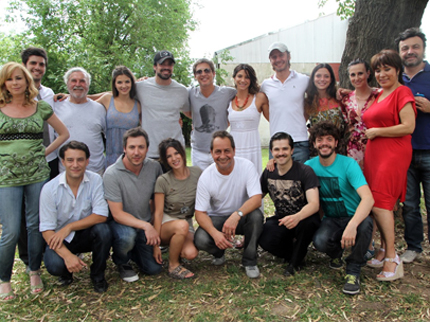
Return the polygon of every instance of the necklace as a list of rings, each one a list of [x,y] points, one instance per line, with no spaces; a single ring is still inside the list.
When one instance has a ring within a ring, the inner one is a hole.
[[[248,94],[243,105],[241,106],[239,106],[238,102],[238,98],[236,94],[235,98],[235,102],[236,106],[239,111],[242,111],[246,105],[248,101],[250,94]]]

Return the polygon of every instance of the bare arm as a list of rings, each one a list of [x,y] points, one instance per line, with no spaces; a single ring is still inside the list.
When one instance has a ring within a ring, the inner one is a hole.
[[[108,91],[106,92],[99,93],[88,95],[87,96],[87,97],[94,101],[96,101],[100,99],[100,98],[106,94],[110,94],[110,96],[112,96],[112,92]]]
[[[342,248],[350,247],[355,245],[355,241],[357,233],[357,227],[368,217],[373,206],[374,202],[373,196],[370,189],[368,185],[364,185],[357,189],[358,196],[360,196],[361,200],[352,219],[349,222],[344,231],[342,236],[341,243]]]
[[[96,100],[96,101],[104,106],[107,111],[108,109],[112,95],[111,93],[106,93],[97,99]]]
[[[308,202],[299,212],[293,215],[287,216],[279,220],[279,225],[285,225],[289,230],[297,226],[299,222],[305,219],[318,212],[319,208],[319,192],[318,188],[314,188],[306,190],[306,198]]]
[[[260,91],[257,95],[256,102],[257,108],[260,113],[262,112],[267,121],[269,121],[269,104],[268,99],[265,93],[261,92]]]
[[[155,193],[154,196],[155,211],[154,212],[154,227],[161,239],[161,231],[162,221],[164,210],[164,203],[165,195],[162,193]],[[156,261],[160,264],[162,264],[162,262],[161,251],[157,244],[154,247],[154,257]]]
[[[69,132],[67,128],[61,120],[57,117],[55,113],[48,119],[47,120],[48,124],[51,125],[58,134],[58,136],[45,150],[45,156],[56,150],[59,147],[69,138]]]
[[[189,112],[182,112],[184,115],[191,119],[192,118],[192,114],[191,111],[187,111]]]
[[[399,114],[400,120],[400,124],[392,126],[386,127],[382,127],[367,129],[365,133],[366,137],[371,140],[377,137],[399,137],[407,135],[412,134],[415,128],[415,113],[411,103],[407,103],[400,111]]]
[[[151,224],[143,220],[141,220],[128,213],[123,210],[123,204],[119,202],[113,202],[108,200],[108,204],[112,214],[114,220],[120,224],[138,229],[144,230],[147,238],[147,244],[152,246],[160,244],[160,240],[159,236],[157,232]]]

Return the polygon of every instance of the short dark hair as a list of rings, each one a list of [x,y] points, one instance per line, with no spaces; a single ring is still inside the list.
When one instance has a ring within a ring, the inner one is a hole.
[[[271,138],[269,144],[269,149],[272,150],[273,146],[273,141],[284,140],[288,140],[289,144],[292,150],[294,147],[294,142],[292,137],[288,133],[282,132],[276,132]]]
[[[363,64],[365,66],[366,72],[368,71],[370,72],[369,76],[367,80],[368,83],[370,83],[373,78],[373,71],[368,63],[364,60],[360,58],[358,58],[353,60],[348,64],[347,69],[349,73],[350,66],[351,67],[359,64]]]
[[[162,141],[159,145],[159,154],[161,162],[166,170],[170,170],[172,168],[168,165],[167,158],[167,149],[171,147],[178,151],[182,158],[185,166],[186,166],[186,154],[185,150],[183,146],[178,140],[171,138]]]
[[[90,158],[90,152],[88,147],[85,143],[73,140],[71,141],[70,141],[65,144],[60,148],[59,153],[60,158],[64,160],[65,154],[65,153],[68,149],[79,150],[84,151],[86,156],[86,160]]]
[[[48,57],[46,51],[42,48],[33,47],[29,47],[21,52],[21,59],[23,64],[26,65],[28,61],[30,56],[39,56],[43,58],[44,58],[46,67],[47,67],[48,63]]]
[[[116,97],[120,94],[119,93],[115,85],[116,79],[118,76],[123,75],[127,76],[131,81],[131,89],[129,93],[130,98],[134,98],[136,95],[136,91],[135,78],[133,74],[130,70],[130,69],[124,66],[116,66],[112,73],[112,80],[111,84],[112,92],[113,96]]]
[[[329,135],[333,136],[336,141],[339,141],[340,136],[339,129],[330,121],[321,121],[314,125],[309,129],[310,135],[310,142],[315,143],[317,138]]]
[[[400,41],[403,41],[409,38],[416,37],[420,37],[423,42],[423,46],[425,50],[426,46],[426,37],[424,33],[419,29],[421,28],[413,27],[411,28],[409,28],[399,34],[397,38],[395,40],[396,50],[399,51],[399,47]]]
[[[133,137],[134,138],[142,136],[145,138],[147,147],[149,147],[149,140],[147,132],[140,127],[136,127],[126,131],[123,136],[123,146],[125,149],[127,145],[127,141],[129,137]]]
[[[196,70],[198,65],[201,64],[205,63],[208,64],[212,72],[215,73],[215,66],[212,60],[205,58],[200,58],[202,59],[198,59],[193,65],[193,74],[196,75]]]
[[[250,83],[249,88],[248,90],[250,94],[256,94],[260,91],[260,87],[258,83],[256,73],[252,66],[248,64],[238,64],[234,69],[233,74],[233,78],[242,70],[244,70],[247,75],[248,77],[249,75]]]
[[[210,149],[212,152],[213,148],[213,143],[216,138],[223,138],[221,139],[227,138],[230,140],[232,148],[235,149],[235,143],[233,138],[231,134],[228,132],[224,130],[220,130],[222,131],[217,131],[212,134],[212,137],[210,145]]]
[[[371,66],[374,71],[379,68],[385,66],[390,66],[394,68],[395,68],[398,73],[398,79],[399,83],[403,85],[404,83],[402,75],[403,73],[403,66],[401,58],[399,54],[395,50],[389,49],[382,49],[378,54],[374,55],[371,59]]]

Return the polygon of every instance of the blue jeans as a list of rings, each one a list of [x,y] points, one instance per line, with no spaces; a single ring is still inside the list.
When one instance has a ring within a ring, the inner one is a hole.
[[[407,174],[407,191],[403,209],[403,216],[405,224],[405,240],[408,246],[407,250],[412,250],[418,252],[422,252],[423,232],[423,224],[420,209],[420,199],[421,195],[420,188],[420,183],[422,183],[424,194],[425,205],[427,210],[427,215],[428,227],[430,231],[430,150],[413,150],[413,154],[412,161]]]
[[[255,266],[257,263],[257,253],[258,241],[263,229],[263,222],[264,218],[260,209],[256,209],[240,219],[236,229],[236,234],[245,236],[245,240],[244,249],[242,257],[242,262],[243,266]],[[200,226],[195,233],[194,242],[197,249],[206,251],[211,254],[216,258],[221,258],[224,254],[225,250],[219,249],[216,245],[213,238],[203,229]],[[210,218],[212,221],[213,225],[217,230],[221,231],[225,222],[230,216],[211,216]]]
[[[149,275],[154,275],[160,273],[162,269],[162,266],[156,262],[153,256],[153,246],[147,245],[147,241],[145,231],[128,226],[122,225],[113,220],[109,222],[113,238],[113,261],[118,266],[127,264],[131,258],[136,263],[141,271]]]
[[[337,218],[324,217],[319,228],[314,236],[313,242],[316,249],[321,252],[326,253],[329,257],[333,259],[342,257],[343,250],[341,247],[341,241],[343,233],[345,229],[352,217],[335,217]],[[357,227],[357,232],[355,244],[352,248],[351,253],[346,259],[346,274],[350,274],[358,276],[360,275],[361,267],[365,265],[366,261],[364,257],[370,243],[372,237],[373,223],[372,218],[368,217]]]
[[[28,245],[29,267],[31,271],[36,271],[40,268],[44,243],[43,237],[39,231],[39,198],[41,189],[46,181],[26,185],[13,187],[4,187],[0,188],[0,222],[2,225],[2,233],[0,241],[0,280],[8,282],[11,278],[16,246],[20,234],[21,218],[21,213],[23,204],[22,200],[24,200],[27,233],[28,237]]]
[[[302,163],[306,162],[309,158],[310,151],[309,148],[309,142],[307,141],[302,141],[298,142],[294,142],[294,151],[292,156],[293,160]],[[274,158],[270,150],[269,151],[269,160]]]
[[[75,232],[75,236],[70,243],[64,241],[64,245],[71,253],[75,254],[79,253],[92,252],[91,279],[95,282],[99,282],[104,279],[106,266],[106,262],[109,257],[112,240],[111,231],[107,223],[100,223],[86,229]],[[71,278],[73,274],[68,271],[63,258],[58,255],[55,251],[46,246],[44,260],[47,271],[52,275],[57,276],[61,276],[65,278]]]

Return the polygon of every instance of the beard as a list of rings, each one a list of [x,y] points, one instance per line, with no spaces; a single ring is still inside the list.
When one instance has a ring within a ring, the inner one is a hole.
[[[166,80],[170,79],[172,75],[171,73],[167,75],[163,75],[160,71],[160,73],[157,73],[157,76],[161,79]]]
[[[420,65],[423,61],[424,57],[420,57],[416,55],[411,55],[408,57],[414,57],[417,59],[414,61],[410,61],[412,62],[407,61],[407,59],[402,60],[404,66],[407,67],[415,67]],[[408,58],[407,56],[406,58]]]

